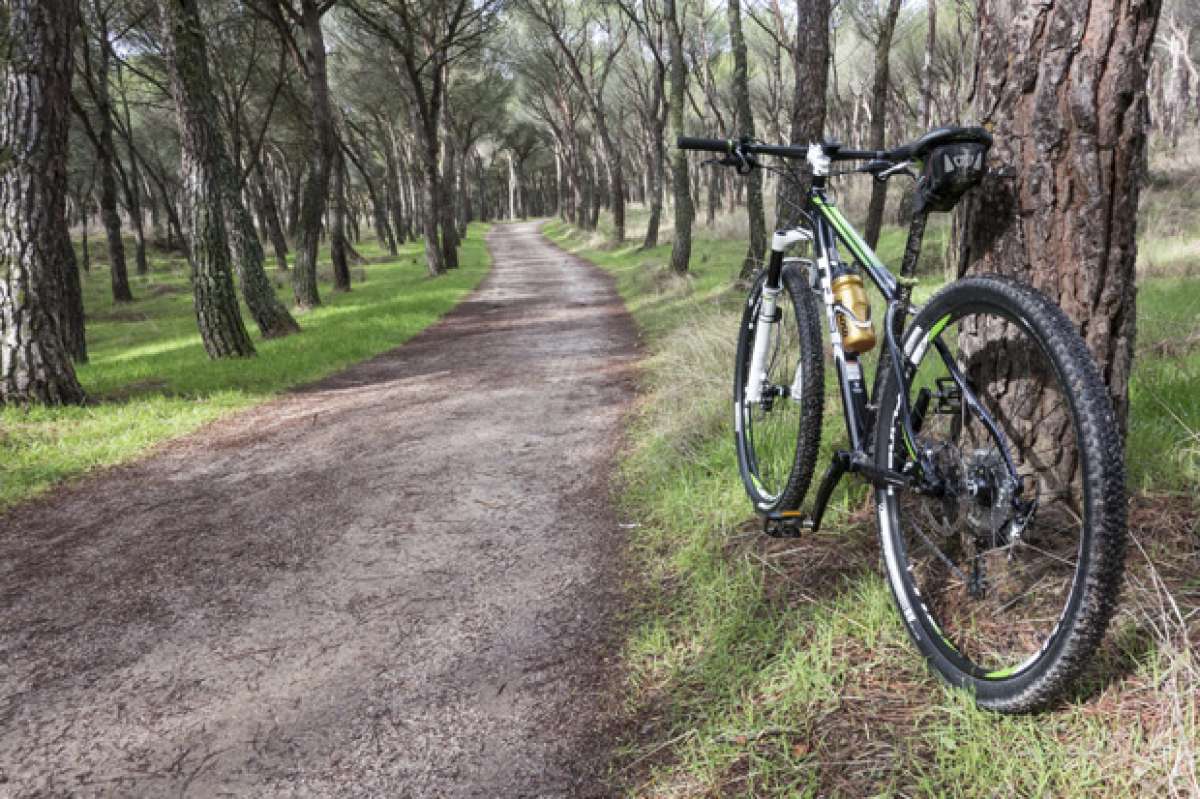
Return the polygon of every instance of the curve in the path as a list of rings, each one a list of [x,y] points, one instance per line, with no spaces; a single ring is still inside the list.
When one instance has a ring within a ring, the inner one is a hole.
[[[480,289],[448,316],[401,348],[169,445],[145,461],[103,473],[0,516],[0,795],[250,795],[529,796],[599,794],[612,707],[601,700],[612,677],[610,640],[619,594],[620,530],[608,503],[607,480],[621,417],[630,399],[636,344],[631,321],[605,275],[545,243],[532,224],[496,226],[488,238],[495,265]]]

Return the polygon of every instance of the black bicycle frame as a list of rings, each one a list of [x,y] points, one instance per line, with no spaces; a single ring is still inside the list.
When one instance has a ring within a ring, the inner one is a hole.
[[[939,490],[928,482],[936,472],[916,443],[908,394],[912,369],[908,362],[909,355],[898,346],[905,338],[905,328],[913,280],[927,222],[927,212],[913,213],[899,279],[892,274],[857,233],[826,194],[826,177],[815,176],[807,198],[808,214],[812,222],[813,242],[827,311],[834,306],[831,283],[832,268],[839,262],[838,242],[846,248],[884,298],[888,309],[883,326],[887,363],[881,359],[876,369],[890,368],[899,386],[900,413],[905,446],[919,470],[919,477],[877,468],[868,457],[865,443],[879,398],[867,392],[858,353],[844,351],[836,324],[830,324],[833,355],[836,366],[850,451],[837,453],[817,492],[812,525],[818,528],[824,507],[838,480],[847,471],[862,473],[876,485],[906,485],[922,490]],[[930,340],[957,386],[965,406],[980,420],[1000,446],[1011,480],[1017,481],[1016,469],[1010,455],[1007,441],[987,409],[982,406],[947,346],[938,338],[939,329],[932,331]],[[767,287],[780,288],[784,253],[773,248],[768,265]],[[875,380],[876,394],[882,382]]]

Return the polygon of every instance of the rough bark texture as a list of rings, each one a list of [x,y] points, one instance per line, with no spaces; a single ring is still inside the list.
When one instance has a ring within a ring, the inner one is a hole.
[[[671,155],[673,179],[675,227],[671,258],[671,269],[676,272],[683,273],[688,271],[691,247],[691,230],[694,213],[688,173],[688,164],[685,151],[674,148]],[[666,0],[666,12],[670,58],[670,122],[676,136],[682,135],[685,115],[685,100],[687,68],[684,61],[683,32],[675,0]]]
[[[253,218],[245,206],[232,163],[228,158],[223,141],[218,141],[220,162],[216,167],[221,179],[230,253],[238,276],[242,295],[263,337],[267,339],[281,337],[300,331],[299,326],[286,307],[279,299],[264,267],[265,256],[254,225]],[[218,129],[215,133],[219,140],[221,135]]]
[[[890,79],[890,49],[902,0],[888,0],[888,6],[878,21],[877,36],[875,43],[874,68],[872,86],[870,134],[868,147],[872,149],[883,149],[885,144],[887,101]],[[872,248],[877,245],[882,225],[887,193],[887,183],[872,181],[872,190],[864,233],[865,240]]]
[[[734,58],[733,86],[737,117],[736,134],[755,137],[755,128],[750,99],[747,50],[742,28],[740,0],[729,0],[727,8],[731,42]],[[766,249],[766,235],[762,191],[762,175],[760,170],[752,170],[747,179],[747,210],[749,226],[749,248],[741,270],[741,277],[748,278],[758,267],[764,257]]]
[[[981,188],[969,194],[963,210],[966,229],[959,271],[1001,273],[1029,282],[1058,303],[1078,326],[1107,383],[1123,427],[1128,412],[1128,386],[1135,331],[1136,221],[1139,191],[1138,166],[1145,146],[1144,113],[1147,64],[1161,6],[1157,0],[1048,0],[1033,7],[1007,0],[984,0],[980,7],[981,40],[976,76],[975,113],[980,122],[994,126],[992,161],[1015,169],[1015,178],[989,177]]]
[[[71,74],[71,40],[79,12],[74,0],[10,0],[0,20],[0,48],[8,57],[0,60],[0,78],[3,82],[0,122],[0,404],[80,403],[86,398],[78,382],[61,332],[63,243],[66,235],[65,199],[68,114]]]
[[[223,146],[216,125],[218,114],[213,97],[202,26],[195,0],[158,0],[163,30],[163,49],[172,73],[172,83],[181,129],[182,169],[194,302],[198,325],[205,349],[211,358],[253,355],[254,348],[242,321],[232,278],[219,165]]]
[[[830,56],[829,29],[830,0],[797,0],[798,23],[796,45],[793,54],[793,68],[795,76],[792,118],[790,128],[790,140],[798,145],[822,141],[826,115],[826,97]],[[808,188],[808,178],[806,173],[801,181],[782,181],[779,188],[776,213],[777,227],[784,228],[798,224],[805,194]]]

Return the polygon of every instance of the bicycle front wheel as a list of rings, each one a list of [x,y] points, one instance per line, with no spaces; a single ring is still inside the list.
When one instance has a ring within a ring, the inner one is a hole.
[[[1121,440],[1108,393],[1084,344],[1065,314],[1037,291],[1007,279],[989,276],[964,279],[944,288],[918,314],[906,332],[902,357],[909,369],[907,393],[914,438],[909,441],[901,422],[900,387],[891,373],[884,380],[876,423],[876,465],[916,476],[919,488],[880,487],[876,493],[879,529],[890,586],[910,634],[936,672],[951,684],[972,689],[980,706],[1004,712],[1025,712],[1045,705],[1057,697],[1088,663],[1115,609],[1122,571],[1126,514]]]
[[[758,512],[795,510],[801,505],[812,478],[819,446],[824,396],[824,379],[819,318],[813,290],[809,287],[807,271],[789,264],[784,267],[778,305],[778,322],[774,327],[769,348],[761,401],[747,402],[746,389],[765,280],[765,271],[757,277],[744,309],[737,346],[734,387],[734,413],[735,439],[740,473],[747,492]]]

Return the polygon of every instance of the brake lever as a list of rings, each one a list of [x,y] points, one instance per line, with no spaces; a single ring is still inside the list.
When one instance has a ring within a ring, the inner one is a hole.
[[[905,175],[914,180],[918,179],[916,175],[910,168],[912,161],[904,161],[880,172],[872,176],[878,181],[886,183],[887,180],[896,175]]]
[[[759,165],[756,159],[752,155],[735,152],[727,155],[719,159],[709,159],[703,162],[701,166],[711,166],[734,167],[739,175],[748,175],[753,169]]]

